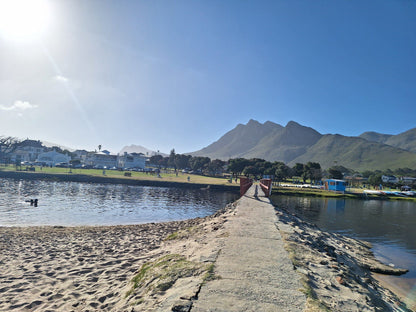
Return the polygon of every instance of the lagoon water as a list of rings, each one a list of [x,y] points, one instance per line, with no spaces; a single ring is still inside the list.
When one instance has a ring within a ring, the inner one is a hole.
[[[401,290],[412,304],[416,304],[416,203],[409,201],[360,200],[348,199],[337,199],[283,196],[272,197],[273,202],[277,207],[282,208],[298,216],[306,221],[317,225],[321,230],[343,234],[351,237],[365,240],[372,243],[374,253],[378,259],[385,263],[409,269],[408,273],[400,277],[392,276],[383,276],[382,279],[392,284]]]
[[[0,226],[30,226],[53,225],[69,226],[92,225],[121,225],[181,220],[209,215],[233,201],[239,196],[233,193],[208,190],[156,187],[66,182],[32,181],[24,180],[0,179]],[[38,198],[38,207],[31,206],[26,200]]]

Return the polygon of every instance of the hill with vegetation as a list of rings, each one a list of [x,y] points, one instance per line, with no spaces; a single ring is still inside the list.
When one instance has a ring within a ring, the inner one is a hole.
[[[363,133],[360,137],[349,137],[337,134],[329,134],[323,135],[313,129],[291,121],[284,127],[278,124],[268,121],[263,124],[251,119],[246,125],[240,124],[224,135],[217,141],[206,147],[190,154],[194,156],[203,156],[225,160],[232,158],[260,158],[269,161],[281,161],[291,165],[298,163],[319,162],[324,169],[336,165],[340,165],[357,170],[378,170],[404,168],[416,168],[416,128],[395,136],[370,132]]]
[[[341,165],[348,168],[352,168],[359,171],[366,170],[378,170],[404,168],[416,168],[416,154],[411,152],[396,148],[388,145],[375,142],[370,142],[364,139],[353,137],[348,137],[340,135],[324,135],[318,142],[308,149],[306,153],[290,162],[289,165],[293,165],[296,163],[305,163],[309,161],[319,162],[323,168],[328,168],[335,165]]]
[[[416,153],[416,128],[414,128],[397,135],[382,134],[375,132],[366,132],[360,135],[360,137],[368,140],[374,142],[382,143]]]
[[[213,159],[217,158],[224,160],[231,158],[245,157],[248,150],[255,149],[259,142],[267,136],[280,131],[283,127],[282,126],[269,121],[263,124],[262,124],[255,120],[251,120],[245,125],[239,124],[233,129],[225,134],[217,141],[204,148],[199,151],[190,154],[193,156],[204,156]]]

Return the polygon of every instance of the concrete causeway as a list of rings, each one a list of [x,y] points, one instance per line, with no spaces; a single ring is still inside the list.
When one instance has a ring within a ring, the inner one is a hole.
[[[191,311],[198,312],[267,311],[304,311],[307,296],[300,291],[302,287],[299,276],[294,270],[276,225],[278,221],[274,207],[268,198],[264,197],[259,185],[253,185],[244,196],[238,200],[235,215],[224,225],[229,235],[224,241],[215,264],[215,274],[220,276],[220,279],[210,281],[203,285],[197,299],[193,304]],[[258,197],[254,196],[258,189]]]

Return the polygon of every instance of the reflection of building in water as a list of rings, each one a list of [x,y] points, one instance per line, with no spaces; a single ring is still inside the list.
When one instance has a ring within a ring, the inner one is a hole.
[[[331,212],[344,212],[346,203],[345,199],[333,199],[325,198],[325,204],[326,210],[328,213]]]

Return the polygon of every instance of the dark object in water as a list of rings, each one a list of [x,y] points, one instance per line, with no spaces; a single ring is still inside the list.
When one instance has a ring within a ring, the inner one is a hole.
[[[32,206],[37,207],[38,205],[38,199],[29,199],[31,200],[27,200],[26,202],[30,202],[30,206]]]

